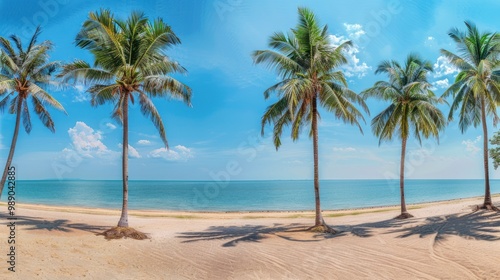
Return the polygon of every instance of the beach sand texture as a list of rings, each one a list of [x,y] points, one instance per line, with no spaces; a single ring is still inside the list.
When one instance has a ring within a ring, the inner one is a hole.
[[[2,249],[1,279],[500,279],[500,214],[482,211],[472,212],[472,206],[481,202],[478,198],[426,204],[409,207],[415,218],[407,220],[391,219],[399,213],[397,207],[325,212],[325,220],[342,233],[335,235],[317,234],[301,231],[312,224],[313,212],[229,213],[198,213],[131,211],[130,225],[149,234],[152,239],[141,241],[128,239],[108,241],[96,234],[115,225],[119,216],[118,211],[26,205],[19,205],[17,213],[16,254],[16,273],[9,272],[5,261],[7,246],[6,215],[2,215]]]

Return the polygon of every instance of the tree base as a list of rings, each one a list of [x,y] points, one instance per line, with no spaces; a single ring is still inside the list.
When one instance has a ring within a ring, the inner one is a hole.
[[[414,217],[414,216],[407,212],[403,212],[405,213],[402,213],[396,217],[394,218],[397,219],[406,219]]]
[[[339,232],[337,231],[325,224],[321,224],[323,225],[319,225],[313,226],[307,229],[307,231],[309,231],[317,233],[322,233],[335,234]]]
[[[140,240],[149,239],[149,238],[146,234],[136,230],[130,227],[119,227],[117,226],[105,231],[97,235],[102,235],[108,240],[115,239],[128,238],[132,238],[138,240]]]
[[[480,206],[478,206],[480,205],[476,206],[475,211],[479,210],[496,211],[500,211],[500,209],[497,207],[491,204],[484,204]]]

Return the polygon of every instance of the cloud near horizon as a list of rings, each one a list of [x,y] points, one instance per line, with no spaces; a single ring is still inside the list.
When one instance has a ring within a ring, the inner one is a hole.
[[[171,149],[163,148],[156,149],[152,151],[149,153],[148,157],[155,158],[162,158],[168,161],[186,161],[190,158],[194,158],[194,154],[191,149],[181,145],[178,145]]]

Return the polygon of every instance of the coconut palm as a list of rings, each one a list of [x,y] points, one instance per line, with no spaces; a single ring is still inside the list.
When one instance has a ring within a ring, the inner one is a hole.
[[[91,12],[82,27],[76,38],[76,46],[89,51],[94,57],[93,67],[83,60],[76,60],[72,63],[64,66],[61,75],[64,81],[72,81],[90,86],[87,91],[91,94],[91,105],[96,106],[109,102],[115,105],[111,116],[123,126],[122,161],[123,201],[121,215],[118,226],[107,232],[111,236],[128,227],[128,126],[129,102],[133,103],[138,101],[141,113],[150,118],[167,148],[168,146],[164,125],[158,111],[150,98],[159,97],[180,99],[190,106],[191,94],[191,89],[187,86],[170,76],[171,73],[186,73],[185,69],[166,55],[165,50],[174,45],[180,44],[180,40],[166,23],[161,18],[151,21],[141,12],[134,12],[125,20],[117,18],[108,10],[101,9],[97,12]]]
[[[10,41],[4,37],[0,37],[0,97],[0,110],[3,112],[8,105],[8,113],[16,115],[15,127],[9,152],[0,183],[0,196],[1,196],[8,172],[10,166],[14,155],[21,121],[25,131],[29,134],[32,128],[32,126],[28,101],[30,99],[35,113],[40,119],[45,127],[55,133],[54,122],[46,106],[50,106],[65,112],[63,106],[46,91],[53,83],[52,79],[54,72],[60,68],[60,63],[57,61],[49,61],[49,54],[53,47],[51,42],[47,41],[37,44],[38,37],[42,30],[38,27],[35,31],[27,46],[24,49],[22,41],[17,35],[10,35]]]
[[[459,117],[459,126],[463,134],[471,125],[475,127],[482,125],[483,135],[483,160],[485,176],[485,195],[484,202],[481,208],[486,209],[496,209],[492,203],[490,188],[489,174],[487,118],[492,116],[494,125],[500,120],[497,114],[496,108],[500,101],[500,76],[498,55],[500,51],[499,36],[494,33],[481,33],[473,23],[469,22],[464,22],[467,28],[467,32],[462,32],[455,28],[450,31],[449,35],[456,43],[459,53],[458,55],[446,50],[442,49],[441,52],[450,62],[453,65],[460,70],[453,84],[443,93],[442,97],[446,98],[453,94],[454,99],[451,106],[448,118],[452,122],[455,111],[458,111]]]
[[[439,138],[439,131],[445,127],[446,122],[442,113],[435,105],[441,102],[434,94],[431,90],[432,85],[427,80],[427,74],[433,71],[432,64],[428,61],[422,60],[417,54],[409,54],[403,67],[396,61],[384,61],[379,64],[375,72],[376,74],[383,73],[387,74],[389,81],[377,81],[374,86],[362,92],[362,95],[366,98],[371,97],[385,101],[389,101],[390,105],[380,113],[374,117],[371,124],[373,132],[379,139],[379,145],[384,141],[391,141],[395,135],[401,140],[400,181],[401,214],[397,218],[405,219],[413,216],[407,211],[404,190],[404,176],[405,160],[407,141],[411,133],[421,144],[421,137],[428,138],[432,136]]]
[[[318,166],[318,121],[319,115],[318,106],[322,106],[337,117],[347,123],[356,125],[361,129],[358,119],[364,119],[359,110],[355,107],[354,103],[358,104],[368,113],[368,109],[362,98],[348,88],[344,75],[338,68],[347,63],[344,51],[353,44],[349,40],[338,46],[333,46],[329,39],[327,26],[321,27],[312,11],[305,8],[298,8],[299,24],[287,34],[279,32],[271,36],[269,42],[270,50],[258,50],[253,53],[254,62],[258,64],[263,63],[276,70],[281,80],[263,93],[266,100],[272,93],[276,93],[279,100],[268,107],[262,118],[262,134],[264,134],[264,127],[268,124],[274,124],[273,138],[276,149],[280,148],[281,142],[280,138],[284,127],[291,126],[291,139],[297,140],[303,127],[310,127],[310,135],[313,139],[314,166],[315,214],[315,226],[310,230],[328,232],[334,232],[324,221],[321,214]]]

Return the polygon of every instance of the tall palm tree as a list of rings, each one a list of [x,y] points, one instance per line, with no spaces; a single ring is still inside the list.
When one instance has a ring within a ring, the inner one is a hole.
[[[46,91],[53,83],[52,76],[60,67],[59,61],[49,61],[49,54],[53,47],[51,42],[47,41],[37,44],[38,37],[42,30],[38,27],[25,49],[23,46],[22,41],[17,35],[10,35],[10,41],[4,37],[0,37],[0,96],[2,96],[0,103],[0,110],[4,111],[8,104],[9,107],[8,112],[16,115],[15,127],[9,152],[0,183],[0,198],[6,180],[9,168],[12,162],[18,137],[19,128],[21,120],[25,130],[29,135],[32,128],[28,99],[31,99],[32,104],[34,111],[46,127],[53,132],[55,132],[54,122],[49,112],[46,107],[48,105],[65,112],[63,106]]]
[[[486,209],[496,209],[492,203],[489,178],[488,142],[487,117],[492,117],[494,125],[500,120],[497,114],[496,108],[500,101],[500,62],[498,58],[500,50],[500,39],[498,34],[494,33],[481,33],[473,23],[465,21],[467,29],[466,33],[454,28],[450,30],[449,35],[456,43],[459,53],[458,55],[444,49],[441,50],[442,55],[448,58],[451,63],[460,70],[453,84],[443,93],[442,97],[448,97],[452,94],[454,99],[450,109],[448,119],[453,121],[453,115],[455,111],[459,110],[459,126],[463,134],[471,124],[475,127],[482,125],[483,133],[483,160],[485,176],[485,195],[484,202],[481,208]]]
[[[168,145],[164,126],[158,111],[150,98],[157,97],[182,99],[186,104],[191,105],[191,88],[168,75],[172,73],[186,73],[185,69],[176,62],[172,61],[165,53],[166,49],[181,42],[168,25],[161,18],[151,21],[141,12],[132,12],[126,20],[118,19],[108,10],[101,9],[97,12],[91,12],[82,27],[76,38],[76,45],[81,48],[90,51],[94,58],[94,66],[80,60],[76,60],[72,63],[64,66],[61,76],[66,81],[82,82],[90,86],[88,90],[91,96],[91,105],[96,106],[109,102],[115,105],[111,116],[123,125],[122,162],[123,200],[121,216],[117,228],[128,228],[128,123],[129,101],[133,104],[137,100],[140,105],[141,113],[150,118],[168,149]]]
[[[389,106],[373,118],[372,123],[372,129],[374,133],[379,139],[379,146],[384,140],[391,141],[394,135],[401,140],[400,183],[401,213],[397,218],[403,219],[413,217],[407,210],[406,206],[404,190],[404,172],[407,141],[411,132],[421,144],[421,137],[428,138],[431,136],[439,137],[439,131],[445,127],[446,122],[442,112],[434,106],[442,101],[434,96],[434,94],[431,90],[432,85],[427,80],[427,74],[433,71],[432,64],[428,61],[422,60],[418,55],[410,54],[407,58],[403,68],[397,61],[384,61],[379,64],[375,74],[383,73],[387,74],[389,81],[377,81],[374,86],[362,92],[362,95],[366,98],[371,97],[390,102]]]
[[[368,109],[362,98],[348,88],[344,74],[338,68],[347,63],[343,51],[353,44],[349,40],[336,47],[330,42],[327,26],[321,27],[312,11],[306,8],[298,8],[299,24],[287,34],[279,32],[271,36],[269,42],[270,50],[258,50],[253,53],[254,63],[263,63],[277,71],[281,81],[267,89],[264,93],[264,97],[268,99],[272,93],[276,93],[279,100],[268,107],[262,118],[262,135],[266,124],[274,124],[273,138],[276,149],[280,148],[281,142],[280,138],[284,127],[291,126],[291,136],[294,141],[298,139],[302,128],[309,127],[313,142],[314,164],[315,216],[315,226],[310,230],[328,232],[335,232],[326,225],[321,215],[318,168],[318,105],[322,106],[337,117],[347,123],[356,125],[361,129],[358,119],[363,117],[353,103],[357,103],[368,113]]]

